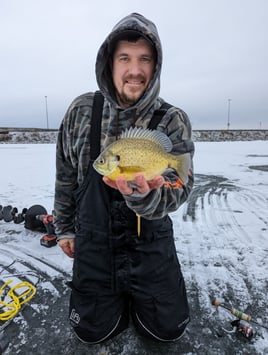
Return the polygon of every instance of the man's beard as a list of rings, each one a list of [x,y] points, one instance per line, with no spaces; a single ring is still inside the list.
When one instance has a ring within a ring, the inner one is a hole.
[[[133,98],[128,96],[124,93],[121,93],[117,92],[117,96],[118,100],[123,106],[128,107],[132,106],[138,101],[140,97],[136,98]]]
[[[124,85],[122,89],[120,92],[116,89],[116,94],[119,105],[120,104],[124,107],[130,107],[136,104],[143,94],[144,94],[145,86],[143,91],[139,90],[137,91],[134,87],[132,96],[131,91],[132,91],[131,87],[127,89],[128,94],[127,95]],[[146,81],[144,77],[145,76],[139,75],[136,76],[130,75],[127,77],[123,79],[127,82],[126,83],[133,81],[131,80],[139,81],[144,84]]]

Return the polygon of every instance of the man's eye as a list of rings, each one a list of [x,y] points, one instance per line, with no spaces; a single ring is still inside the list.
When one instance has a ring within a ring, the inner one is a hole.
[[[147,57],[142,57],[141,60],[142,62],[149,63],[151,62],[151,58]]]
[[[127,62],[128,61],[128,57],[124,56],[123,56],[118,59],[122,62]]]

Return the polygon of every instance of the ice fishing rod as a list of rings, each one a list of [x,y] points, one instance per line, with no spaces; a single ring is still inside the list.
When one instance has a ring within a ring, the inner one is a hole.
[[[236,317],[241,320],[243,320],[249,323],[251,323],[250,322],[255,324],[266,329],[268,329],[268,326],[261,324],[256,321],[252,320],[252,317],[249,315],[233,307],[230,307],[218,300],[214,298],[213,300],[212,298],[212,305],[218,307],[220,306],[221,307],[227,310]]]

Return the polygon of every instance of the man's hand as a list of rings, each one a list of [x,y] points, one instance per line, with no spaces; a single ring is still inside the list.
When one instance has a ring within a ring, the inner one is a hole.
[[[130,195],[134,193],[137,194],[137,193],[142,195],[147,194],[151,191],[151,190],[160,188],[164,183],[164,179],[162,175],[154,177],[151,181],[147,181],[142,173],[137,173],[134,180],[136,187],[134,188],[133,189],[132,185],[127,182],[124,177],[118,177],[115,182],[106,177],[103,177],[103,181],[109,186],[113,188],[117,189],[124,195]]]
[[[74,258],[74,249],[75,247],[74,238],[63,238],[58,241],[58,244],[61,248],[65,254],[71,258]]]

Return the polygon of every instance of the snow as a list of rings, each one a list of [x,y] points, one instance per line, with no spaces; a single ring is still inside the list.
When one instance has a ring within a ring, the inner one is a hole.
[[[267,305],[268,301],[268,232],[268,141],[242,142],[197,142],[194,160],[196,179],[195,188],[189,200],[177,211],[171,214],[174,225],[176,246],[193,312],[197,306],[201,314],[193,315],[191,324],[197,319],[203,327],[204,338],[210,342],[204,351],[202,340],[197,338],[195,325],[190,326],[185,339],[191,346],[190,350],[179,353],[205,354],[232,353],[223,351],[225,345],[215,345],[214,324],[226,326],[231,319],[227,311],[220,307],[217,311],[211,304],[211,297],[215,297],[251,315],[252,319],[268,327]],[[0,144],[0,202],[2,206],[11,205],[20,211],[35,204],[42,204],[50,214],[53,208],[53,201],[55,174],[55,144]],[[32,281],[38,280],[40,288],[56,298],[67,292],[63,286],[60,290],[55,280],[71,275],[72,260],[65,256],[58,247],[47,248],[40,246],[40,234],[24,229],[23,224],[7,223],[2,220],[0,224],[0,279],[5,280],[12,274],[11,270],[27,274]],[[253,339],[246,343],[234,334],[228,334],[219,341],[231,344],[241,349],[241,353],[263,354],[268,353],[268,330],[252,323],[255,335]],[[137,353],[151,354],[140,350],[134,335],[126,336]],[[110,348],[104,345],[95,350],[96,354],[104,353],[112,354],[115,346],[110,344]],[[24,339],[27,328],[19,317],[14,323],[21,323],[20,333],[17,339]],[[19,353],[20,346],[11,341],[8,353]],[[129,345],[124,343],[116,354],[130,354]],[[32,304],[32,310],[34,317],[38,310],[37,304]],[[252,169],[251,166],[260,166],[262,170]],[[166,352],[158,350],[159,355]],[[63,315],[68,309],[62,309]],[[6,332],[11,324],[4,328]],[[50,275],[50,280],[43,276]],[[39,324],[38,332],[42,331]]]

